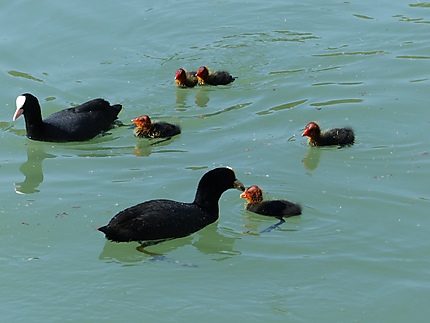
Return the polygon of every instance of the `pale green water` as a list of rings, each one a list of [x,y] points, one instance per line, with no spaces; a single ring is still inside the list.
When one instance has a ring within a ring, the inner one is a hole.
[[[4,322],[168,322],[275,322],[426,322],[430,314],[428,305],[430,264],[428,259],[430,222],[428,218],[430,149],[429,78],[430,3],[402,1],[252,2],[211,1],[93,2],[19,1],[2,6],[0,17],[1,91],[0,240],[2,278],[0,308]],[[136,244],[110,244],[95,228],[104,224],[118,211],[148,199],[169,198],[184,201],[193,200],[196,183],[204,172],[219,165],[231,165],[245,185],[262,185],[267,198],[286,198],[304,205],[303,216],[288,220],[280,229],[263,235],[242,234],[246,231],[257,232],[275,221],[245,212],[238,191],[228,191],[221,197],[219,221],[189,237],[164,243],[149,249],[181,263],[159,262],[135,250]],[[44,115],[98,96],[125,105],[119,118],[125,122],[143,113],[182,125],[183,133],[171,141],[151,148],[145,140],[137,141],[127,127],[112,130],[112,135],[79,144],[54,144],[33,142],[25,138],[23,119],[11,122],[16,96],[26,91],[40,98]],[[309,148],[299,134],[310,120],[318,120],[324,128],[348,125],[356,130],[357,144],[346,149]],[[177,68],[195,69],[204,64],[216,69],[222,68],[239,77],[231,86],[215,88],[175,89],[173,78]]]

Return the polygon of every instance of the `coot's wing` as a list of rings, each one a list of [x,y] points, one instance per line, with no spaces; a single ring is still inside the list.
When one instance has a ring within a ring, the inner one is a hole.
[[[47,117],[43,120],[45,124],[44,136],[46,141],[56,141],[60,142],[65,141],[79,141],[88,140],[105,131],[108,131],[111,127],[122,107],[121,105],[110,106],[108,102],[102,99],[95,99],[74,108],[70,108],[59,111]]]
[[[194,204],[184,203],[168,200],[152,200],[137,205],[124,210],[117,214],[108,224],[109,231],[115,231],[120,237],[122,241],[139,241],[163,239],[183,237],[188,235],[202,228],[208,224],[206,213]]]
[[[75,114],[94,115],[99,119],[103,119],[103,122],[107,122],[112,123],[116,118],[122,108],[121,104],[110,105],[109,101],[99,98],[89,101],[84,103],[76,107],[67,109],[62,111],[71,112]]]
[[[80,105],[69,109],[76,113],[83,113],[93,111],[105,111],[105,110],[110,108],[111,107],[109,102],[103,99],[99,98],[97,98],[84,103]]]

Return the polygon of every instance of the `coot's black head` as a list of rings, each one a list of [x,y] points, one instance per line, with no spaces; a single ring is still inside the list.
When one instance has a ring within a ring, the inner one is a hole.
[[[215,204],[217,205],[220,197],[226,190],[234,188],[239,190],[244,191],[245,189],[244,185],[237,179],[235,173],[233,169],[229,167],[222,167],[211,170],[204,174],[200,181],[198,185],[195,199],[194,203],[199,205],[203,207],[209,207]]]
[[[248,203],[259,203],[263,201],[262,189],[258,186],[254,185],[246,189],[240,196],[241,198],[245,198]]]
[[[321,131],[319,126],[318,123],[313,121],[307,124],[302,135],[303,136],[307,136],[312,138],[320,135]]]
[[[29,115],[33,115],[35,116],[41,120],[41,115],[40,106],[37,98],[28,92],[17,97],[16,102],[16,110],[13,116],[13,121],[15,121],[19,116],[23,114],[27,116]]]

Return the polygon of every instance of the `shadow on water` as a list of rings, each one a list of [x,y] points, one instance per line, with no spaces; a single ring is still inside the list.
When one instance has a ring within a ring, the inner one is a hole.
[[[197,267],[199,266],[186,261],[174,259],[169,256],[169,253],[186,246],[192,245],[203,254],[213,256],[213,260],[220,261],[228,259],[241,253],[238,251],[234,250],[234,241],[240,237],[234,237],[225,235],[220,233],[216,225],[210,225],[199,232],[189,236],[164,242],[157,245],[145,248],[146,252],[141,252],[135,249],[139,246],[136,242],[124,243],[118,243],[107,241],[99,257],[100,260],[123,263],[124,265],[151,261],[161,261],[177,265],[188,267]]]
[[[207,89],[199,87],[200,88],[177,88],[176,91],[176,109],[184,109],[190,105],[188,103],[187,105],[187,100],[188,96],[192,93],[194,96],[194,102],[198,107],[203,108],[207,106],[210,100]]]
[[[27,161],[22,164],[19,169],[25,177],[25,181],[15,183],[15,191],[20,194],[30,194],[39,192],[38,186],[43,182],[44,178],[42,166],[43,160],[47,158],[55,158],[55,155],[46,153],[42,146],[27,145]]]
[[[296,219],[300,217],[299,215],[283,218],[281,217],[263,216],[247,210],[243,210],[247,215],[247,219],[248,219],[247,223],[242,225],[249,230],[244,231],[240,234],[254,235],[255,236],[268,233],[276,229],[281,231],[292,232],[299,231],[296,229],[285,228],[286,225],[288,225],[288,219],[292,218]],[[255,222],[259,217],[263,218],[269,221],[277,220],[279,221],[261,230],[258,230],[258,226],[256,222]],[[282,227],[281,229],[281,225],[283,225]]]
[[[148,140],[138,140],[135,147],[134,148],[134,155],[139,157],[148,156],[152,153],[152,149],[150,144],[149,144]]]
[[[47,158],[56,158],[59,154],[46,153],[46,149],[51,151],[60,148],[58,151],[61,155],[73,155],[79,157],[108,157],[124,155],[128,155],[132,152],[135,156],[148,156],[152,153],[163,153],[168,150],[162,148],[168,145],[174,139],[164,140],[138,140],[136,146],[116,147],[104,147],[100,144],[113,140],[108,136],[102,136],[91,141],[82,144],[72,143],[49,143],[33,141],[30,140],[26,145],[27,155],[27,160],[20,166],[19,170],[25,177],[24,181],[14,183],[16,193],[21,194],[31,194],[41,192],[38,188],[40,184],[44,181],[43,166],[43,161]],[[175,150],[175,152],[185,152],[181,150]]]
[[[138,140],[134,149],[134,155],[140,157],[148,157],[151,153],[178,152],[187,152],[184,150],[177,150],[179,149],[171,150],[167,150],[162,147],[168,146],[171,142],[175,140],[175,136],[171,138],[167,138],[145,139],[138,139]]]
[[[130,266],[130,265],[145,262],[161,261],[172,264],[188,267],[199,267],[196,265],[188,262],[176,260],[165,255],[171,251],[183,246],[189,245],[191,238],[187,237],[188,238],[178,239],[179,244],[175,244],[175,247],[170,247],[167,252],[165,248],[162,254],[144,249],[143,251],[139,250],[139,244],[135,242],[125,243],[118,243],[107,241],[106,242],[100,256],[99,254],[99,259],[111,262],[115,262]]]
[[[318,164],[320,160],[321,153],[321,149],[317,147],[309,147],[309,148],[306,155],[302,160],[303,166],[307,169],[313,171],[318,167]]]
[[[310,146],[305,157],[301,160],[305,168],[311,171],[314,171],[318,166],[320,159],[322,151],[327,150],[343,149],[348,147],[351,145],[338,146],[334,145],[332,146],[316,147]]]

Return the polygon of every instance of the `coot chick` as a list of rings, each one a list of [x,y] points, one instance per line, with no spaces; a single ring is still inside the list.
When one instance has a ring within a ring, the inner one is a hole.
[[[220,71],[210,72],[208,68],[209,67],[203,66],[198,69],[196,73],[199,85],[206,85],[204,84],[211,85],[226,85],[232,82],[237,78],[235,77],[234,77],[229,73],[225,71]]]
[[[186,88],[187,87],[193,87],[197,85],[198,81],[196,76],[196,72],[194,71],[187,72],[185,69],[181,68],[179,69],[178,69],[175,75],[175,81],[177,86],[180,87]]]
[[[181,129],[178,125],[172,124],[165,122],[160,122],[152,123],[151,119],[147,115],[143,115],[134,119],[132,119],[132,123],[136,125],[136,127],[134,130],[134,136],[141,138],[170,138],[173,136],[181,133]]]
[[[246,199],[248,203],[246,207],[247,210],[261,215],[276,217],[279,221],[278,223],[274,224],[263,230],[259,233],[264,233],[269,232],[278,227],[285,222],[284,217],[289,217],[301,214],[302,209],[300,205],[284,200],[277,200],[263,201],[262,191],[260,187],[255,185],[250,187],[243,193],[239,196]]]
[[[302,136],[309,136],[308,142],[310,146],[316,146],[341,145],[339,146],[349,145],[353,144],[355,139],[353,130],[350,128],[336,128],[321,132],[319,125],[315,122],[311,122],[306,125]]]
[[[107,239],[116,242],[125,242],[136,241],[140,243],[142,248],[168,240],[187,236],[197,231],[214,222],[218,219],[219,212],[218,201],[222,194],[228,189],[235,188],[242,191],[245,189],[242,183],[236,179],[235,172],[230,167],[224,167],[211,170],[204,174],[198,184],[194,201],[191,203],[186,203],[163,199],[153,200],[148,201],[123,210],[113,217],[107,225],[97,229],[105,233]]]
[[[262,215],[275,217],[280,219],[284,217],[289,217],[293,216],[300,215],[302,210],[301,205],[293,203],[286,200],[273,200],[263,201],[263,196],[261,188],[258,186],[254,185],[247,188],[240,196],[241,198],[245,198],[248,203],[245,208],[249,211]]]
[[[34,140],[52,142],[63,142],[84,141],[89,140],[111,128],[119,113],[123,106],[118,104],[110,106],[110,103],[100,98],[89,101],[78,106],[62,110],[50,115],[42,120],[41,109],[37,98],[31,94],[27,93],[17,96],[16,103],[16,110],[12,120],[16,120],[23,113],[26,126],[27,137]]]

